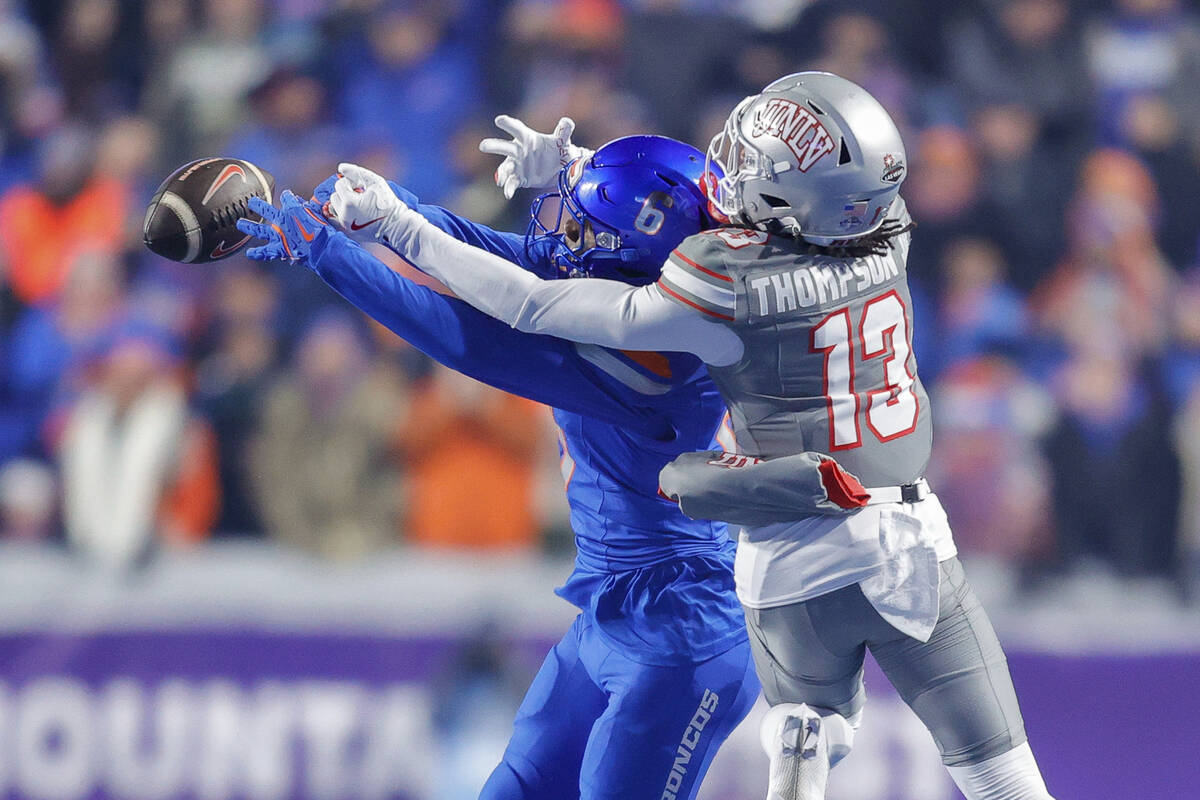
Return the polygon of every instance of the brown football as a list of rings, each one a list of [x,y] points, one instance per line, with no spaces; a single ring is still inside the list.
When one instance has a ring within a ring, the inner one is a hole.
[[[235,229],[236,219],[243,217],[258,221],[259,217],[248,209],[249,199],[256,196],[272,203],[274,183],[272,176],[260,167],[240,159],[212,157],[197,160],[179,167],[162,183],[149,202],[143,224],[143,241],[149,249],[166,258],[183,263],[204,263],[224,258],[240,250],[252,238]]]

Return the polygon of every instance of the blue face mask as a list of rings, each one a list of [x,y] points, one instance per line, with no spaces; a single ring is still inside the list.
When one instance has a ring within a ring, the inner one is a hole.
[[[532,242],[547,241],[552,242],[550,256],[562,277],[607,277],[619,279],[639,277],[637,267],[642,255],[636,247],[622,247],[622,238],[620,230],[588,215],[582,208],[571,188],[565,185],[566,170],[560,174],[560,191],[543,194],[536,198],[531,208],[531,220],[526,233],[527,251]]]

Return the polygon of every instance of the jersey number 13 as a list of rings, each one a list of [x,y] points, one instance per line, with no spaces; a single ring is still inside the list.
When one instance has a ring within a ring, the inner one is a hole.
[[[914,432],[920,406],[913,388],[915,380],[908,367],[910,351],[906,309],[900,296],[893,290],[869,301],[863,307],[855,335],[849,308],[831,313],[811,330],[810,352],[824,354],[823,391],[828,407],[831,451],[855,448],[862,444],[860,417],[864,400],[855,389],[855,349],[863,361],[882,358],[883,386],[865,393],[865,417],[867,426],[879,441],[886,442]]]

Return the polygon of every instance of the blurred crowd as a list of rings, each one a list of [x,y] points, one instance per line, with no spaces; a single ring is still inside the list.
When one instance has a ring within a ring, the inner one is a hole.
[[[1098,565],[1121,576],[1157,576],[1186,591],[1200,543],[1200,18],[1184,0],[884,0],[851,3],[781,0],[0,0],[0,538],[61,541],[90,560],[122,569],[165,547],[192,547],[213,537],[260,537],[342,560],[396,545],[490,549],[545,549],[565,540],[560,498],[547,501],[555,438],[547,411],[450,373],[348,307],[301,265],[251,263],[239,255],[213,265],[179,265],[150,254],[139,241],[144,205],[162,178],[183,161],[214,154],[246,158],[273,173],[277,186],[306,194],[342,160],[359,162],[470,218],[504,229],[524,230],[530,194],[507,203],[490,181],[496,160],[476,150],[495,113],[512,113],[545,131],[563,114],[577,120],[577,142],[593,147],[630,132],[660,132],[705,147],[737,100],[787,72],[816,67],[865,85],[888,108],[904,133],[911,170],[904,192],[917,224],[910,261],[917,324],[915,350],[935,406],[935,450],[930,477],[950,514],[961,551],[1011,563],[1031,582]]]

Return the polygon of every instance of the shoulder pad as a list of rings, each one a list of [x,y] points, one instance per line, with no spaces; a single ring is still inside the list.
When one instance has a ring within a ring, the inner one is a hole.
[[[663,268],[658,284],[660,291],[673,300],[688,306],[709,317],[727,321],[733,321],[736,307],[736,296],[733,278],[730,273],[730,265],[737,260],[736,250],[753,245],[762,245],[768,239],[766,234],[739,228],[723,228],[697,234],[687,238],[671,253]]]

